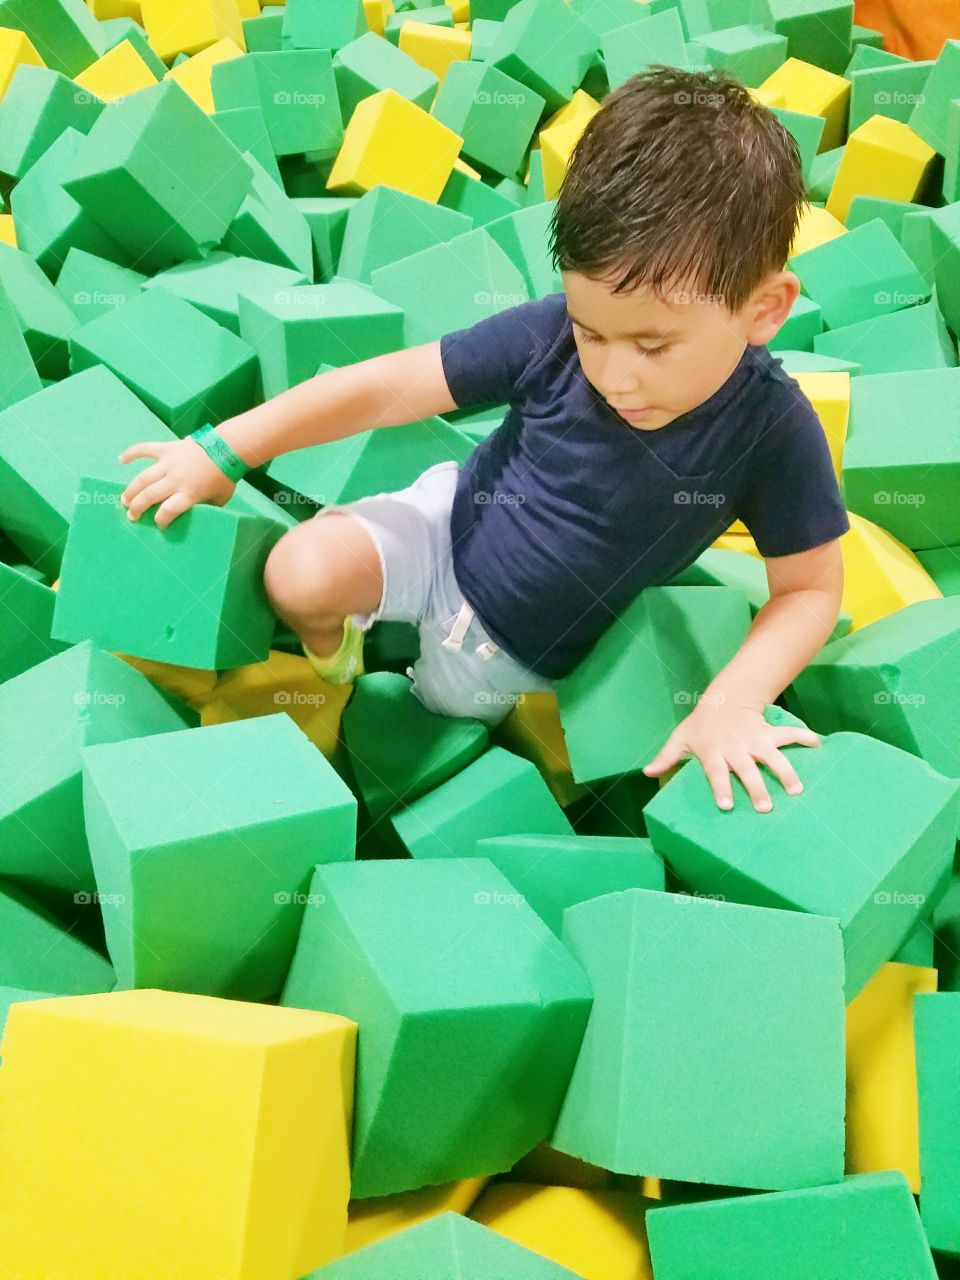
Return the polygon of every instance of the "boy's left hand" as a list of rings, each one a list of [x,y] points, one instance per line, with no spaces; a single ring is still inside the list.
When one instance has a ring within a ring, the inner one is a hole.
[[[815,732],[805,727],[773,726],[767,723],[760,708],[713,700],[706,694],[690,714],[674,729],[659,752],[642,770],[648,776],[659,776],[675,765],[684,755],[693,754],[699,759],[720,808],[729,809],[733,805],[730,770],[740,778],[757,812],[770,812],[772,803],[758,763],[764,763],[780,781],[789,794],[799,794],[803,788],[796,772],[780,748],[791,743],[818,747],[821,741]]]

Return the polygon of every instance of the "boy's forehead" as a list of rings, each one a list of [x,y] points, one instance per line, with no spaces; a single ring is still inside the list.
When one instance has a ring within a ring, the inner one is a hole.
[[[682,291],[657,293],[646,284],[641,283],[619,293],[612,292],[614,281],[604,281],[575,272],[561,272],[569,316],[580,326],[607,337],[662,337],[683,327],[685,316],[697,302],[695,296]]]

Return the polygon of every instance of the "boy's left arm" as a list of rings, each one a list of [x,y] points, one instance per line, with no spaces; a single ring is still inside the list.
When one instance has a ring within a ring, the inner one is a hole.
[[[763,717],[764,708],[800,673],[832,633],[838,616],[843,585],[843,567],[838,538],[810,550],[765,559],[770,597],[756,615],[741,648],[708,685],[695,708],[670,735],[659,752],[642,770],[648,777],[663,774],[687,754],[698,756],[720,808],[732,808],[731,769],[739,776],[756,810],[767,813],[773,806],[758,761],[766,765],[791,795],[803,791],[799,778],[780,748],[792,742],[817,747],[820,738],[809,728],[771,727]]]

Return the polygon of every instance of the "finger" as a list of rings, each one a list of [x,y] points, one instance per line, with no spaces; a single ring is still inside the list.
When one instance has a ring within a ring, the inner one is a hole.
[[[161,503],[155,515],[155,524],[161,528],[167,528],[171,522],[190,508],[194,504],[192,499],[186,494],[181,491],[173,494]]]
[[[136,521],[142,513],[157,503],[161,502],[171,496],[173,489],[171,482],[167,479],[162,479],[153,485],[149,486],[138,494],[133,500],[127,510],[127,518]]]
[[[643,767],[642,771],[649,776],[658,776],[674,765],[688,752],[682,736],[675,733],[670,735],[664,745],[651,761]]]
[[[712,754],[701,758],[700,761],[717,803],[721,809],[730,809],[733,805],[732,791],[728,766],[723,756]]]
[[[821,742],[819,735],[807,727],[778,726],[770,728],[767,736],[771,739],[775,747],[779,748],[792,743],[808,746],[820,746]]]
[[[157,458],[160,446],[160,442],[141,442],[125,448],[118,456],[118,460],[125,463],[144,457],[150,457]]]
[[[774,747],[758,757],[780,781],[787,792],[793,795],[799,795],[803,790],[802,783],[797,773],[785,755]]]
[[[753,757],[743,754],[739,754],[728,759],[729,767],[736,772],[742,782],[755,809],[759,812],[769,812],[772,808],[772,804],[765,782],[757,764]]]
[[[141,470],[130,482],[120,496],[122,506],[128,507],[137,494],[150,484],[159,480],[164,473],[160,465],[156,463]]]

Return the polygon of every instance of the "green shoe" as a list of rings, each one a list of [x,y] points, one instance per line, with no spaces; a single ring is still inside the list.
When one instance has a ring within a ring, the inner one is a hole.
[[[357,677],[364,674],[363,651],[364,632],[354,623],[352,615],[347,615],[344,624],[344,637],[338,649],[330,655],[322,656],[316,654],[304,644],[304,653],[320,677],[327,682],[335,684],[349,684]]]

